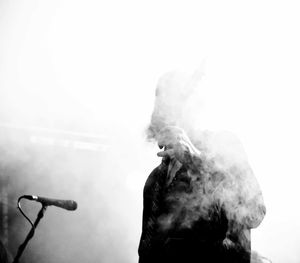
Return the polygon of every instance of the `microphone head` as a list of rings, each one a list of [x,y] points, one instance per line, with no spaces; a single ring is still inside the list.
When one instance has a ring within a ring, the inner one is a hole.
[[[39,202],[44,206],[56,206],[67,210],[72,211],[76,210],[78,205],[77,204],[75,201],[71,200],[66,200],[54,199],[45,197],[30,195],[24,195],[19,198],[19,199],[24,198],[29,200],[33,200],[37,202]]]
[[[71,201],[70,199],[65,207],[66,209],[72,211],[76,210],[78,206],[76,202],[72,200]]]

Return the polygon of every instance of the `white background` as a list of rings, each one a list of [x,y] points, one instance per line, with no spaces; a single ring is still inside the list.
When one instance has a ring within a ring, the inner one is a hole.
[[[267,215],[261,226],[252,232],[252,248],[277,263],[300,263],[299,158],[300,138],[299,114],[300,26],[300,8],[297,1],[134,1],[31,1],[0,1],[0,84],[1,122],[24,126],[34,126],[90,132],[96,133],[105,126],[124,139],[123,134],[131,134],[142,145],[144,129],[149,121],[154,99],[154,90],[159,77],[169,70],[178,69],[191,72],[201,67],[205,74],[201,83],[207,94],[206,109],[202,122],[209,127],[232,130],[242,140],[250,161],[263,191],[267,208]],[[141,224],[141,196],[143,184],[147,174],[134,170],[125,177],[124,183],[132,197],[134,210],[126,218],[131,221],[132,235],[131,262],[136,262],[136,250]],[[147,154],[133,152],[121,139],[120,149],[123,145],[133,161],[136,153],[143,159],[151,157],[146,166],[149,172],[155,161],[155,147],[145,145]]]

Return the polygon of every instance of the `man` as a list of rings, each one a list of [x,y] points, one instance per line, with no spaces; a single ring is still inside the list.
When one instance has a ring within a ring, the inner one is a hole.
[[[144,189],[144,204],[142,233],[139,248],[139,263],[155,263],[204,262],[249,263],[251,252],[250,229],[258,226],[265,215],[265,208],[260,190],[246,159],[240,151],[230,150],[234,148],[239,149],[239,143],[229,135],[204,132],[195,132],[190,125],[182,121],[184,105],[188,100],[191,85],[178,86],[174,89],[170,88],[170,75],[159,83],[156,93],[156,102],[149,131],[152,138],[156,140],[162,150],[157,155],[162,158],[161,164],[151,172],[147,180]],[[189,130],[189,137],[182,127]]]

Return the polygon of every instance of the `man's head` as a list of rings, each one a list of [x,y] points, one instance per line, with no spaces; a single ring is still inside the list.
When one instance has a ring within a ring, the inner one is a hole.
[[[181,73],[175,72],[170,72],[161,77],[159,81],[156,89],[155,98],[155,104],[151,119],[150,125],[148,129],[148,139],[155,139],[160,130],[167,126],[177,126],[181,127],[184,120],[183,111],[186,105],[189,98],[193,92],[195,87],[194,83],[192,83],[193,79]]]

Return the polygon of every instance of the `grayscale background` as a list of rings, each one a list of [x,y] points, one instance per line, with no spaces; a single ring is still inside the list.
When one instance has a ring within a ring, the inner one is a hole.
[[[268,214],[261,225],[252,232],[252,249],[276,263],[300,263],[300,210],[299,171],[300,127],[299,123],[300,55],[300,4],[296,1],[179,1],[173,0],[129,1],[0,0],[0,237],[13,257],[29,229],[29,225],[16,209],[16,200],[20,195],[31,194],[63,199],[75,199],[78,203],[78,210],[71,212],[50,206],[22,257],[22,263],[98,262],[109,263],[137,263],[137,250],[141,229],[143,184],[149,173],[161,161],[156,155],[157,145],[146,141],[146,129],[153,109],[156,83],[168,71],[176,72],[176,83],[196,72],[200,77],[192,111],[199,127],[214,130],[229,130],[238,136],[246,151],[251,165],[263,191]],[[21,205],[33,220],[41,206],[37,203],[25,201]]]

